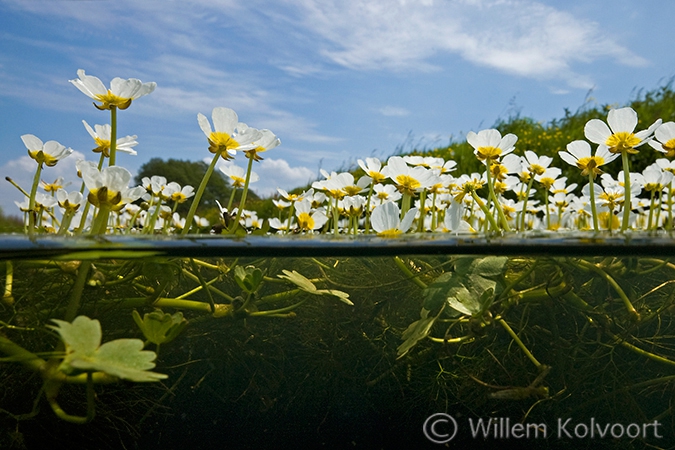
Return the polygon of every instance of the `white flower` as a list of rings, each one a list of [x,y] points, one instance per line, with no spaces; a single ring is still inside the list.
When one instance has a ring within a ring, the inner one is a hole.
[[[143,83],[137,79],[133,78],[125,80],[118,77],[112,79],[110,89],[106,88],[99,78],[86,75],[84,70],[80,69],[77,72],[79,78],[69,81],[74,85],[83,93],[93,99],[102,103],[101,105],[95,105],[99,110],[109,109],[116,107],[122,110],[127,109],[133,100],[153,92],[156,86],[155,82]]]
[[[594,179],[598,175],[603,173],[600,167],[611,162],[619,156],[619,153],[610,153],[607,147],[600,145],[596,150],[595,155],[591,155],[591,147],[586,141],[580,140],[576,140],[566,145],[567,151],[558,151],[560,158],[569,164],[577,167],[582,170],[581,174],[584,176],[592,175]]]
[[[667,157],[672,159],[675,155],[675,122],[670,121],[662,124],[655,130],[655,140],[650,140],[649,144],[658,151],[666,154]]]
[[[392,180],[396,184],[399,191],[405,194],[412,195],[441,181],[440,178],[432,171],[421,166],[411,167],[407,164],[403,158],[399,156],[394,156],[389,158],[386,167],[382,169],[382,173]]]
[[[175,202],[182,203],[186,201],[190,197],[194,196],[194,188],[189,185],[182,187],[176,182],[169,182],[163,190],[162,195],[166,198]]]
[[[245,184],[246,174],[246,169],[236,165],[231,164],[229,165],[222,165],[218,168],[222,173],[229,177],[232,182],[232,186],[235,188],[243,188]],[[250,175],[249,183],[253,183],[258,181],[259,177],[256,173],[252,171]]]
[[[228,159],[236,154],[237,149],[243,151],[252,149],[256,147],[255,141],[262,137],[262,133],[258,130],[251,128],[244,124],[238,122],[238,117],[235,111],[231,109],[223,107],[217,107],[212,110],[213,131],[207,118],[201,113],[198,114],[198,122],[200,127],[206,136],[209,143],[209,152],[221,155],[224,159]],[[234,132],[239,128],[243,129],[242,133]]]
[[[366,158],[365,162],[360,159],[357,160],[359,167],[364,171],[366,175],[372,179],[373,183],[381,183],[387,177],[381,173],[381,168],[382,168],[380,160],[377,158]]]
[[[592,142],[604,147],[612,153],[620,153],[623,151],[630,153],[638,153],[634,149],[639,146],[650,140],[652,135],[657,127],[662,123],[660,118],[646,130],[634,133],[635,128],[638,122],[637,113],[630,107],[625,108],[613,109],[609,111],[607,119],[607,124],[599,119],[591,119],[585,126],[584,131],[586,138]]]
[[[464,207],[462,203],[456,201],[450,197],[450,204],[445,213],[443,228],[443,231],[452,232],[456,234],[462,232],[472,232],[474,231],[470,224],[463,219]]]
[[[39,164],[43,163],[48,166],[55,166],[59,160],[63,159],[71,154],[73,150],[64,146],[56,141],[48,141],[44,143],[37,137],[31,134],[21,135],[21,138],[28,151],[29,156],[35,160]]]
[[[94,140],[97,146],[93,151],[95,153],[103,153],[106,157],[110,157],[111,133],[111,127],[109,124],[101,125],[95,125],[93,130],[91,127],[84,119],[83,123],[87,131]],[[136,140],[138,136],[127,136],[122,138],[118,138],[116,142],[116,151],[119,151],[133,155],[137,155],[137,152],[132,148],[138,144]]]
[[[298,227],[303,230],[309,231],[321,229],[328,219],[322,210],[316,210],[310,214],[311,208],[311,201],[307,199],[304,199],[295,203],[295,213],[297,220]],[[278,226],[274,228],[281,229]]]
[[[247,156],[253,157],[257,161],[263,160],[258,154],[272,149],[281,144],[280,139],[271,131],[267,129],[257,130],[250,128],[243,128],[244,124],[240,124],[238,131],[242,134],[254,131],[260,133],[260,137],[257,138],[254,143],[254,148],[247,150]]]
[[[509,153],[513,152],[515,144],[517,140],[517,136],[510,133],[502,137],[499,131],[495,129],[482,130],[478,133],[472,132],[467,133],[466,140],[475,149],[474,152],[478,159],[482,161],[496,160]]]
[[[119,210],[124,207],[127,203],[131,203],[139,198],[145,193],[145,189],[141,186],[129,188],[128,184],[131,179],[131,173],[126,169],[120,166],[112,166],[99,171],[96,166],[86,165],[81,165],[82,177],[85,184],[89,191],[88,200],[97,207],[106,206],[115,211]]]
[[[377,232],[379,236],[388,237],[393,237],[406,232],[411,226],[417,212],[417,208],[411,208],[402,220],[400,218],[400,210],[397,204],[392,202],[388,202],[376,207],[373,211],[371,217],[371,227]]]
[[[73,191],[69,193],[63,189],[58,189],[56,192],[56,199],[60,207],[64,208],[68,212],[75,212],[80,206],[83,200],[83,195],[78,191]]]

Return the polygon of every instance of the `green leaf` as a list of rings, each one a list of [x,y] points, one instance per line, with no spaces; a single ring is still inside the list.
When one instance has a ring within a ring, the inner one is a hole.
[[[279,278],[286,279],[290,281],[304,291],[311,293],[315,293],[317,289],[315,285],[308,279],[294,270],[295,271],[282,270],[284,275],[277,275]]]
[[[336,297],[343,302],[351,306],[354,304],[349,300],[349,294],[342,291],[330,289],[317,289],[315,285],[307,278],[295,271],[281,270],[285,275],[277,275],[279,278],[286,279],[290,281],[304,291],[314,295],[331,295]]]
[[[429,333],[438,316],[435,315],[428,318],[429,311],[422,308],[421,315],[422,318],[410,324],[407,329],[403,332],[402,337],[405,341],[397,348],[397,353],[399,358],[403,356],[418,343],[425,338]]]
[[[51,319],[58,325],[50,327],[59,333],[66,348],[66,355],[58,369],[68,374],[78,371],[91,372],[101,371],[117,377],[139,382],[154,381],[167,378],[167,375],[147,371],[155,367],[154,361],[156,357],[155,352],[143,350],[144,342],[138,339],[118,339],[100,345],[102,333],[99,321],[91,319],[85,316],[79,316],[70,323],[55,319]]]
[[[508,261],[508,257],[501,257],[492,256],[483,258],[475,260],[472,269],[472,273],[488,278],[497,276],[502,274],[506,263]]]
[[[263,271],[253,266],[248,266],[245,268],[241,266],[236,266],[234,272],[236,282],[246,293],[254,293],[259,287],[263,279],[264,275]]]
[[[159,310],[148,313],[146,313],[141,320],[141,316],[135,309],[132,313],[134,320],[141,330],[147,340],[157,345],[167,343],[175,339],[187,325],[187,321],[183,316],[182,312],[177,312],[172,315]]]

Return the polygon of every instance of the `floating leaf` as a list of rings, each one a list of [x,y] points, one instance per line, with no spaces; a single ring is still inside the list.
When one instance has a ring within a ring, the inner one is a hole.
[[[62,371],[68,374],[78,371],[91,372],[101,371],[120,378],[139,382],[156,381],[167,377],[167,375],[147,371],[155,367],[154,361],[156,357],[155,352],[143,350],[144,344],[140,339],[118,339],[100,345],[102,333],[99,320],[93,320],[85,316],[79,316],[70,323],[56,319],[51,320],[58,325],[50,327],[59,333],[66,347],[66,355],[59,368]]]

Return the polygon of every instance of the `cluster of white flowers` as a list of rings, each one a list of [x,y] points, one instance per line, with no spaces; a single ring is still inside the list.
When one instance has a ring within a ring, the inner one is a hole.
[[[462,233],[467,232],[541,229],[610,230],[672,228],[675,190],[672,185],[675,163],[666,158],[660,158],[641,173],[621,172],[616,180],[600,168],[625,155],[637,153],[637,148],[646,143],[669,158],[675,157],[675,123],[657,121],[646,130],[634,132],[638,116],[630,107],[609,111],[608,123],[594,119],[584,127],[587,140],[597,145],[594,154],[588,141],[573,141],[559,155],[563,161],[579,169],[589,182],[579,189],[575,183],[569,184],[561,169],[551,166],[553,159],[526,149],[521,157],[515,153],[517,138],[513,133],[502,136],[498,130],[490,129],[468,134],[467,140],[486,169],[481,173],[455,174],[456,162],[434,157],[412,156],[391,156],[385,165],[375,157],[357,161],[365,176],[355,181],[351,173],[323,173],[325,179],[314,183],[311,190],[295,196],[279,191],[284,200],[275,203],[280,210],[296,204],[294,220],[277,218],[270,222],[272,227],[284,233],[290,230],[328,230],[331,225],[337,233],[367,233],[371,230],[383,236],[395,235],[409,230]],[[543,202],[535,197],[537,187],[543,192]],[[619,214],[625,214],[627,221],[623,227]],[[307,220],[314,214],[323,219],[313,221]],[[325,219],[333,215],[332,224]],[[315,191],[325,196],[316,198]]]
[[[580,187],[568,183],[561,169],[551,166],[553,159],[525,149],[521,157],[516,151],[517,136],[490,129],[467,133],[467,140],[484,169],[480,173],[456,174],[458,163],[435,157],[413,156],[391,156],[384,165],[377,157],[357,161],[364,174],[358,181],[351,172],[322,172],[324,179],[314,182],[311,189],[298,195],[281,190],[274,202],[279,216],[263,220],[244,208],[249,185],[260,179],[251,166],[262,159],[261,154],[278,146],[281,141],[269,130],[249,127],[229,108],[219,107],[212,110],[212,124],[202,113],[196,116],[214,158],[198,190],[155,176],[143,179],[142,186],[130,187],[131,173],[113,162],[117,150],[136,155],[137,136],[116,137],[116,111],[128,108],[134,100],[152,92],[156,84],[133,79],[114,78],[109,89],[96,77],[88,76],[81,69],[72,84],[98,103],[97,108],[111,111],[111,125],[83,125],[96,143],[94,153],[100,153],[100,162],[78,161],[77,168],[83,182],[79,191],[66,192],[60,179],[50,184],[41,182],[46,193],[37,192],[41,171],[71,154],[72,150],[54,141],[44,143],[34,135],[21,136],[29,154],[38,164],[33,186],[25,201],[16,204],[26,214],[28,231],[42,230],[66,233],[71,231],[168,233],[210,230],[212,224],[194,215],[206,185],[219,159],[228,161],[219,168],[230,180],[234,190],[225,208],[219,203],[222,220],[219,230],[234,233],[239,228],[249,232],[259,228],[282,234],[293,233],[376,234],[389,237],[410,231],[463,233],[480,231],[495,232],[537,229],[614,230],[636,230],[673,229],[673,224],[675,157],[675,123],[657,121],[648,128],[637,132],[638,114],[631,108],[611,109],[606,120],[590,119],[584,130],[586,139],[569,143],[559,154],[563,161],[579,169],[589,182]],[[646,143],[664,155],[641,173],[630,172],[630,156]],[[602,171],[602,167],[619,158],[624,167],[617,180]],[[230,163],[239,150],[249,160],[247,169]],[[175,211],[178,204],[192,200],[190,212],[183,218]],[[233,209],[236,190],[241,189],[239,205]]]

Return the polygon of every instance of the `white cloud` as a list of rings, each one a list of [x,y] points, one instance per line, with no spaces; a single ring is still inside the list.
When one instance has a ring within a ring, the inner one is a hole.
[[[259,195],[264,196],[268,196],[276,193],[277,188],[282,188],[288,190],[305,185],[316,178],[316,172],[306,167],[302,166],[291,167],[287,161],[283,159],[279,159],[265,158],[254,170],[259,174],[260,179],[252,189]]]
[[[410,115],[410,111],[406,109],[401,107],[391,106],[385,106],[377,110],[381,115],[391,117],[402,117]]]
[[[506,73],[538,79],[564,79],[571,87],[589,87],[592,81],[572,68],[579,63],[587,63],[601,59],[610,59],[624,65],[635,66],[645,65],[646,61],[606,36],[597,23],[531,0],[472,0],[428,1],[354,0],[348,9],[338,0],[292,0],[302,5],[303,14],[298,25],[312,31],[323,39],[319,51],[334,63],[357,70],[438,70],[432,59],[446,54],[454,54],[478,65],[490,67]]]

